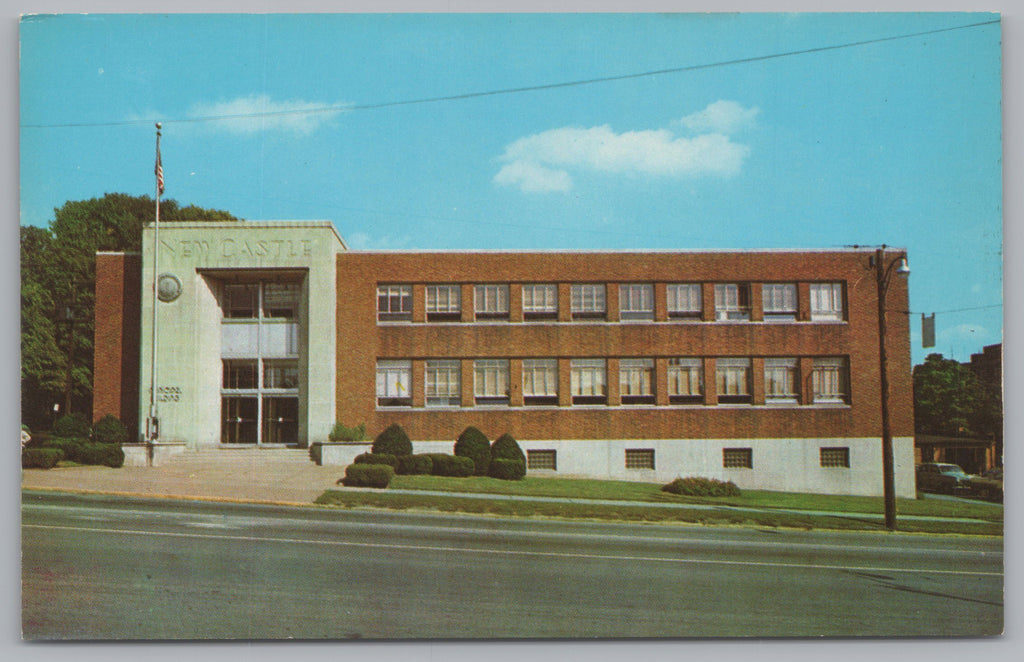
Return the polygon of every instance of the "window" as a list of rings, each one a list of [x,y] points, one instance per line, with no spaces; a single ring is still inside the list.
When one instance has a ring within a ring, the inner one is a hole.
[[[529,471],[538,470],[557,471],[557,452],[554,450],[526,450],[527,468]]]
[[[377,287],[378,307],[378,321],[412,321],[412,285],[381,285]]]
[[[667,367],[669,402],[675,404],[703,404],[703,360],[699,358],[670,358]]]
[[[298,377],[298,366],[296,360],[264,360],[263,365],[263,389],[297,389],[299,380]]]
[[[724,404],[747,404],[751,403],[750,374],[750,360],[745,358],[721,358],[716,360],[716,378],[718,402]]]
[[[810,315],[811,321],[843,321],[844,317],[843,294],[843,283],[810,283]]]
[[[257,381],[257,359],[245,360],[235,359],[237,360],[222,360],[223,366],[222,388],[235,390],[254,389],[258,388]]]
[[[762,287],[763,312],[765,321],[797,321],[797,298],[796,285],[791,283],[765,283]]]
[[[257,317],[257,304],[259,289],[259,285],[254,282],[249,284],[226,284],[223,291],[222,304],[223,317],[231,319],[252,319]]]
[[[703,314],[702,287],[700,283],[678,283],[667,285],[667,304],[669,319],[700,320]]]
[[[428,321],[459,321],[461,317],[461,285],[426,285],[426,313]]]
[[[558,405],[558,368],[556,359],[523,359],[523,376],[522,385],[524,400],[524,405]]]
[[[489,284],[487,285],[476,285],[475,290],[475,311],[476,319],[508,319],[509,313],[509,290],[508,285]]]
[[[646,469],[651,470],[655,469],[655,451],[652,449],[625,449],[625,469]]]
[[[255,396],[223,396],[221,400],[221,443],[230,444],[254,444],[258,443],[259,398]]]
[[[654,320],[653,284],[620,284],[619,289],[619,297],[620,319],[625,320]]]
[[[723,468],[752,468],[752,448],[723,448]]]
[[[765,399],[767,404],[795,404],[799,402],[798,389],[799,380],[797,376],[798,362],[796,358],[765,358],[764,363]]]
[[[814,403],[849,403],[848,375],[848,368],[846,359],[841,357],[814,358],[812,373],[812,379],[813,399]]]
[[[824,468],[847,468],[850,466],[849,455],[849,447],[820,447],[820,466]]]
[[[571,372],[571,388],[573,404],[606,404],[606,363],[604,359],[573,359],[570,364]]]
[[[274,318],[297,319],[301,288],[299,283],[276,283],[268,282],[263,285],[263,318]]]
[[[500,404],[507,405],[509,401],[509,360],[496,359],[487,359],[474,361],[474,387],[475,403],[479,405],[484,404]]]
[[[715,284],[715,305],[716,321],[750,321],[750,290],[748,284]]]
[[[573,284],[571,290],[571,311],[573,319],[604,319],[606,310],[605,297],[605,286],[601,284]]]
[[[551,319],[557,319],[558,313],[558,295],[557,284],[524,284],[522,290],[524,320]]]
[[[620,364],[620,395],[622,404],[655,404],[654,385],[654,359],[621,359]]]
[[[430,407],[461,406],[461,369],[459,360],[427,360],[425,368],[425,387],[426,405]]]
[[[378,407],[407,407],[412,406],[412,399],[411,386],[412,370],[411,361],[405,360],[378,360],[376,371],[376,394]]]

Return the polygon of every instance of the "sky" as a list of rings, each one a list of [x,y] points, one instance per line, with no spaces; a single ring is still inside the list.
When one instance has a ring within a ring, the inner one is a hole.
[[[981,13],[825,14],[661,14],[263,15],[58,15],[25,17],[21,22],[20,107],[21,225],[46,226],[63,202],[98,197],[108,192],[154,195],[155,121],[163,123],[161,150],[167,199],[231,212],[247,220],[327,219],[354,249],[567,249],[574,250],[816,248],[885,244],[909,250],[913,362],[934,351],[961,360],[1002,339],[1002,241],[1001,28],[998,15]],[[921,348],[920,314],[936,312],[937,347]]]

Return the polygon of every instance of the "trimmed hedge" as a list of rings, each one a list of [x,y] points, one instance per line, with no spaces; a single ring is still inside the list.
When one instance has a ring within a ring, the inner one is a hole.
[[[490,464],[489,475],[494,478],[505,480],[522,480],[526,474],[526,468],[525,463],[517,460],[500,458],[493,460]]]
[[[361,441],[366,439],[366,431],[365,424],[360,424],[354,427],[348,427],[337,421],[333,427],[329,435],[329,441]]]
[[[433,461],[430,456],[423,454],[399,456],[396,459],[395,470],[397,475],[430,475],[433,470]]]
[[[699,477],[689,477],[685,478],[678,478],[663,486],[661,490],[669,493],[686,496],[713,497],[732,497],[741,495],[739,488],[731,481],[727,482],[714,479]]]
[[[63,416],[57,419],[54,425],[52,433],[53,437],[70,438],[87,438],[91,436],[92,429],[88,420],[83,414],[77,413]]]
[[[497,460],[508,460],[522,464],[522,475],[515,478],[517,480],[525,476],[526,472],[526,459],[525,455],[512,435],[507,432],[498,438],[491,447],[491,467],[488,474],[492,477],[501,478],[512,470],[506,468],[496,469],[495,467]],[[499,470],[503,476],[499,476],[494,473]]]
[[[111,444],[124,444],[128,439],[128,430],[118,418],[109,414],[94,423],[92,430],[92,438],[95,442]]]
[[[383,464],[353,464],[346,467],[345,476],[337,482],[347,487],[361,487],[386,488],[394,474],[394,469],[390,466]]]
[[[82,463],[79,458],[81,448],[88,443],[88,439],[82,438],[72,438],[52,437],[43,444],[43,448],[52,448],[61,450],[63,454],[63,459],[76,462]]]
[[[397,460],[396,455],[384,453],[364,453],[355,457],[353,461],[354,464],[386,465],[395,468]]]
[[[123,467],[124,453],[119,444],[91,442],[87,439],[75,438],[50,438],[43,448],[59,449],[63,454],[63,458],[80,464],[93,465],[103,465],[115,468]]]
[[[375,438],[370,451],[375,454],[389,454],[397,456],[412,455],[412,444],[407,434],[402,427],[397,424],[392,424]]]
[[[484,476],[488,474],[488,467],[491,460],[490,443],[486,436],[477,428],[469,426],[459,436],[454,445],[454,455],[471,458],[475,464],[474,474]]]
[[[32,468],[49,469],[55,466],[64,456],[63,452],[57,448],[26,448],[22,450],[22,469]]]
[[[466,457],[451,455],[440,453],[426,454],[432,460],[432,466],[431,475],[454,477],[465,477],[472,476],[474,472],[475,466],[471,458]]]

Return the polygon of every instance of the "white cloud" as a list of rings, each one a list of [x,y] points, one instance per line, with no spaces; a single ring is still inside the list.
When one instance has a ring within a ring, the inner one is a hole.
[[[385,235],[380,237],[374,237],[362,232],[356,232],[346,237],[346,243],[351,249],[358,250],[390,250],[403,248],[408,246],[410,240],[408,236],[400,237],[393,237],[389,235]]]
[[[708,105],[705,109],[682,118],[679,122],[690,130],[697,133],[708,133],[731,134],[752,125],[760,111],[757,107],[746,109],[734,101],[720,100]]]
[[[336,117],[343,111],[337,108],[339,104],[328,104],[298,100],[275,101],[266,95],[252,95],[231,100],[212,103],[197,103],[190,109],[189,118],[224,118],[206,122],[208,125],[237,133],[252,133],[268,130],[283,130],[308,135],[330,120]],[[321,110],[329,105],[332,110]]]
[[[496,184],[519,187],[523,192],[567,192],[572,186],[571,170],[640,176],[676,177],[704,175],[730,176],[739,172],[750,150],[748,146],[734,142],[722,132],[707,132],[691,137],[678,137],[669,129],[631,131],[617,133],[605,125],[591,128],[564,127],[521,138],[508,145],[500,159],[504,164],[493,180]],[[757,110],[745,110],[734,102],[717,102],[690,118],[706,113],[705,126],[722,128],[729,124],[733,127],[751,121]],[[716,108],[719,104],[730,104],[736,108]]]

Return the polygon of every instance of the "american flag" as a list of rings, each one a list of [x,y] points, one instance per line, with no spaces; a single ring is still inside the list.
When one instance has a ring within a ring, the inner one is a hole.
[[[158,146],[155,167],[155,173],[157,181],[158,194],[163,194],[164,190],[164,180],[160,152]]]

